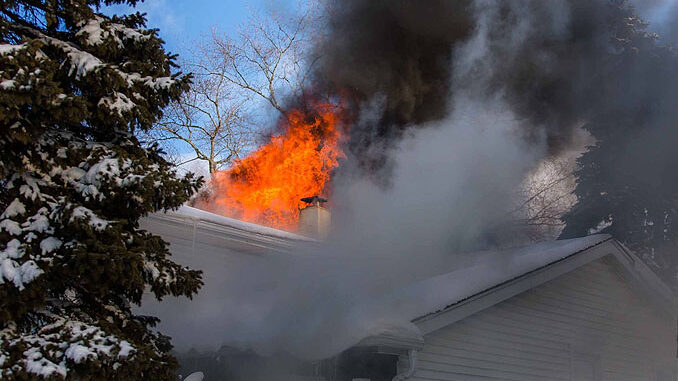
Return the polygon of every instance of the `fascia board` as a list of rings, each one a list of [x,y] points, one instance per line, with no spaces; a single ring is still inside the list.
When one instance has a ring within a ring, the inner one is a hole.
[[[611,238],[594,246],[566,257],[542,267],[521,275],[511,280],[495,286],[454,304],[436,313],[418,318],[412,321],[420,330],[423,335],[430,333],[517,295],[574,270],[586,264],[613,253],[620,249],[614,244],[614,240]]]

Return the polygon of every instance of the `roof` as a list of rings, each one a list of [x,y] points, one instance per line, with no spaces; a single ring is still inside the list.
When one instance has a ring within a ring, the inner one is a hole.
[[[645,293],[656,303],[674,316],[677,304],[672,293],[641,260],[609,235],[594,235],[581,238],[542,243],[511,249],[471,253],[450,257],[450,262],[441,266],[426,278],[391,291],[376,300],[368,300],[365,305],[356,306],[350,320],[357,324],[356,331],[346,335],[359,346],[374,346],[396,350],[417,348],[423,345],[423,335],[432,332],[605,256],[613,256],[620,263],[628,282]],[[141,226],[173,242],[186,242],[185,247],[195,246],[196,241],[219,249],[226,248],[257,255],[280,253],[296,254],[307,251],[299,250],[299,244],[323,245],[319,242],[296,234],[245,222],[184,206],[175,211],[153,214],[143,220]]]
[[[150,215],[141,221],[141,227],[161,236],[166,239],[181,238],[194,242],[200,234],[199,241],[213,244],[218,247],[227,247],[246,252],[255,252],[263,254],[280,251],[289,251],[300,242],[316,242],[315,240],[296,234],[215,214],[188,206],[182,206],[174,211],[159,212]]]
[[[642,261],[609,235],[603,234],[574,239],[554,241],[506,250],[475,253],[473,262],[458,265],[446,272],[408,285],[387,294],[371,307],[375,311],[393,311],[396,305],[416,327],[422,336],[448,325],[591,262],[608,255],[614,256],[625,270],[625,276],[635,287],[641,290],[666,311],[675,316],[677,304],[673,294]],[[423,339],[414,337],[410,331],[406,335],[396,334],[390,328],[362,341],[359,345],[376,345],[415,348],[423,345]]]

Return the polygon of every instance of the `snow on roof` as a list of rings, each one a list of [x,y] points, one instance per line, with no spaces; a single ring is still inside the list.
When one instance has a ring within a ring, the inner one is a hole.
[[[181,206],[178,210],[165,213],[169,216],[182,217],[195,221],[202,221],[211,223],[226,227],[237,229],[245,232],[290,240],[303,241],[314,241],[313,239],[285,231],[252,223],[239,220],[232,218],[219,215],[192,207],[188,206]],[[157,214],[154,216],[162,218],[162,214]]]
[[[582,251],[612,239],[610,235],[595,235],[582,238],[549,242],[511,249],[470,253],[462,255],[450,256],[449,262],[438,267],[427,277],[388,292],[379,298],[368,298],[350,307],[346,314],[334,315],[331,325],[336,335],[332,335],[331,343],[324,343],[318,348],[313,344],[304,342],[319,358],[335,353],[355,345],[385,345],[415,347],[421,343],[424,329],[417,323],[417,319],[433,314],[455,304],[483,293],[506,282],[523,277],[534,271],[548,266]],[[152,215],[153,224],[164,224],[168,222],[182,230],[193,229],[197,220],[205,228],[229,231],[235,229],[244,240],[283,240],[290,243],[316,241],[295,234],[222,216],[187,206],[183,206],[176,211]],[[298,246],[294,245],[289,248],[297,251]],[[220,248],[223,243],[213,242]],[[235,242],[241,238],[234,237]]]
[[[416,282],[390,292],[366,308],[363,316],[379,320],[397,310],[400,319],[411,322],[425,316],[433,314],[504,283],[524,276],[534,271],[550,265],[570,256],[612,239],[611,235],[601,234],[581,238],[541,243],[523,247],[497,251],[487,251],[474,254],[472,260],[463,264],[456,263],[448,272]],[[389,334],[390,326],[383,326],[384,332],[373,332],[373,335]]]

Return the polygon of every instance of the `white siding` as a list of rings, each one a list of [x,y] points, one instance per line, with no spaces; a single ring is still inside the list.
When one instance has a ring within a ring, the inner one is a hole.
[[[655,380],[658,369],[673,374],[676,354],[676,320],[653,307],[625,281],[614,259],[603,258],[439,330],[426,336],[424,347],[418,356],[417,370],[412,380],[505,380],[526,381],[561,380],[576,381],[592,379],[621,381],[632,380]],[[589,375],[579,377],[576,372]]]

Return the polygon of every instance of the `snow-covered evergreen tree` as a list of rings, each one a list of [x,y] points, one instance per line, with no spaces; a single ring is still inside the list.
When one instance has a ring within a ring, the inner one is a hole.
[[[157,380],[175,379],[176,360],[169,354],[169,339],[153,331],[154,318],[133,315],[131,305],[139,303],[146,286],[159,298],[168,295],[193,295],[201,286],[201,274],[171,262],[165,241],[138,228],[140,218],[150,212],[177,207],[187,200],[202,182],[198,178],[178,176],[156,147],[144,148],[133,134],[139,129],[148,129],[161,116],[162,108],[188,88],[189,78],[172,72],[174,57],[167,54],[155,30],[145,29],[145,19],[139,14],[110,18],[97,12],[99,5],[117,3],[135,4],[137,0],[5,0],[0,3],[0,223],[0,379]]]
[[[611,1],[614,12],[610,18],[611,42],[609,61],[600,75],[604,79],[594,90],[594,95],[601,100],[595,103],[602,106],[593,111],[585,127],[597,141],[578,160],[576,195],[578,200],[570,212],[563,216],[566,226],[562,233],[563,239],[595,233],[609,233],[640,255],[668,282],[675,286],[678,267],[678,231],[674,225],[678,218],[678,177],[676,173],[678,134],[678,58],[673,50],[657,43],[657,35],[648,31],[647,26],[623,0]]]

